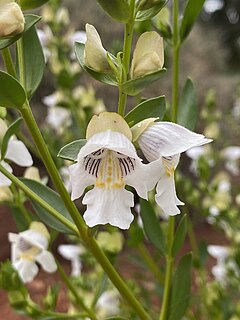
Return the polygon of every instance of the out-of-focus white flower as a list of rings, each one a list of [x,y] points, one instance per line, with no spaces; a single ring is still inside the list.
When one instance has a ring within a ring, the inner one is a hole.
[[[6,154],[4,159],[9,160],[15,163],[20,166],[25,167],[30,167],[33,163],[33,161],[31,155],[23,142],[12,136],[8,142],[8,144]],[[0,174],[0,187],[5,186],[10,186],[11,182],[6,176],[1,173]],[[0,120],[0,140],[2,139],[7,129],[7,126],[5,122],[1,119]],[[1,164],[10,172],[12,172],[12,169],[8,163],[3,160],[2,159]]]
[[[62,134],[64,131],[64,129],[70,126],[72,122],[71,116],[71,112],[68,109],[61,107],[54,106],[49,108],[46,120],[49,125],[59,134]]]
[[[51,30],[49,29],[44,29],[44,30],[36,28],[38,29],[36,29],[38,36],[38,37],[42,47],[45,60],[45,63],[47,63],[49,58],[51,54],[51,53],[48,47],[49,43],[49,40],[51,36],[52,38]]]
[[[223,157],[226,161],[225,163],[225,167],[234,175],[239,175],[240,173],[240,168],[239,170],[240,163],[239,165],[240,155],[240,146],[229,146],[221,151],[221,153]]]
[[[62,178],[65,186],[68,192],[69,192],[70,194],[71,190],[70,175],[69,170],[67,166],[64,166],[60,168],[59,171]]]
[[[68,41],[69,45],[72,47],[74,46],[75,42],[77,42],[85,44],[87,39],[87,37],[86,32],[81,30],[82,31],[77,31],[73,33],[70,36],[69,34]]]
[[[39,169],[33,166],[30,167],[25,170],[23,177],[24,175],[24,178],[31,179],[37,181],[41,181],[39,170]]]
[[[97,309],[97,313],[99,317],[103,318],[113,316],[117,314],[118,314],[120,307],[120,298],[119,294],[116,290],[112,289],[113,290],[108,290],[103,293],[98,300],[96,305]]]
[[[20,7],[17,3],[12,0],[1,0],[0,3],[0,37],[9,37],[23,32],[24,30],[25,19],[23,15],[22,11]]]
[[[60,245],[58,248],[58,252],[66,259],[71,261],[71,265],[72,269],[71,274],[73,277],[77,277],[81,275],[82,263],[80,257],[80,256],[85,250],[84,248],[79,245]]]
[[[176,194],[174,178],[174,172],[178,164],[180,158],[180,154],[193,147],[203,145],[212,141],[213,140],[207,139],[202,135],[195,133],[177,124],[168,122],[154,122],[149,124],[143,131],[138,134],[137,133],[148,119],[146,119],[132,128],[133,132],[136,132],[136,140],[144,155],[149,162],[155,161],[159,159],[159,168],[156,174],[156,183],[157,183],[155,200],[165,214],[174,215],[181,213],[177,206],[182,205],[185,204],[179,200]]]
[[[232,111],[232,114],[234,118],[239,119],[240,117],[240,98],[237,98],[234,103]]]
[[[13,195],[10,189],[11,188],[4,186],[6,187],[0,187],[0,203],[8,202],[12,202],[13,200]]]
[[[124,119],[116,113],[104,112],[101,115],[92,117],[87,129],[87,143],[81,149],[77,158],[77,163],[69,167],[72,190],[71,196],[72,200],[79,198],[83,193],[87,186],[94,185],[94,188],[87,192],[84,197],[82,202],[87,205],[87,210],[83,216],[89,228],[99,224],[110,224],[118,227],[122,229],[128,229],[133,218],[130,208],[134,206],[133,194],[129,191],[125,189],[125,184],[134,187],[140,197],[147,199],[147,193],[149,189],[148,182],[155,178],[153,173],[149,170],[150,166],[142,164],[131,141],[131,131]]]
[[[60,7],[57,11],[54,18],[55,18],[56,23],[60,24],[64,26],[69,24],[70,20],[69,15],[69,13],[67,9],[63,7]]]
[[[225,263],[229,253],[228,254],[229,248],[225,246],[215,245],[209,245],[207,248],[208,252],[211,256],[217,260],[217,264],[212,268],[212,273],[217,281],[221,282],[222,284],[225,280],[225,279],[227,272]]]
[[[87,38],[85,46],[84,57],[84,62],[86,66],[99,72],[107,72],[111,71],[110,65],[109,65],[107,57],[107,51],[103,48],[100,36],[94,26],[89,24],[86,24],[86,36]]]
[[[130,72],[131,78],[135,78],[140,77],[159,70],[162,69],[164,62],[164,56],[163,39],[158,33],[154,31],[149,31],[151,32],[146,32],[141,35],[138,40],[134,51],[133,56]]]
[[[18,234],[12,233],[7,234],[10,242],[11,242],[11,258],[13,267],[18,271],[19,275],[23,282],[31,282],[38,273],[38,268],[37,263],[40,264],[45,271],[51,273],[57,271],[57,266],[53,256],[49,251],[47,251],[50,236],[45,226],[40,222],[32,222],[29,229]]]

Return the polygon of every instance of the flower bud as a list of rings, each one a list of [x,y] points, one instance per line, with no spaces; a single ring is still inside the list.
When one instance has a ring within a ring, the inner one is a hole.
[[[37,168],[33,166],[28,168],[27,168],[24,173],[24,178],[31,179],[37,181],[39,181],[40,183],[41,180],[38,168]]]
[[[146,32],[141,35],[138,40],[134,51],[133,56],[130,73],[130,78],[137,78],[157,71],[163,68],[164,60],[164,56],[163,39],[155,30],[150,32]]]
[[[0,119],[0,142],[1,142],[8,128],[7,125],[4,120]]]
[[[13,195],[9,187],[3,186],[1,187],[0,188],[0,203],[3,203],[8,202],[8,203],[13,201]]]
[[[25,20],[22,12],[20,6],[16,3],[10,0],[3,0],[5,1],[1,1],[0,8],[0,37],[7,37],[15,35],[21,33],[22,31],[23,33]]]
[[[111,71],[110,65],[109,65],[107,57],[107,51],[103,48],[102,44],[101,39],[95,27],[89,24],[86,24],[86,34],[87,38],[85,46],[84,58],[84,62],[86,66],[99,72],[107,72]]]

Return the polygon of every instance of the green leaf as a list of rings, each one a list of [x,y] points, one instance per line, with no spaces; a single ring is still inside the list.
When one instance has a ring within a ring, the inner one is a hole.
[[[144,88],[148,86],[152,83],[158,80],[166,71],[166,69],[164,68],[162,69],[157,71],[140,77],[133,79],[127,81],[122,84],[122,91],[127,94],[131,96],[134,96],[140,93]]]
[[[15,206],[12,206],[11,209],[11,213],[14,219],[14,221],[16,224],[16,225],[18,232],[20,232],[24,231],[29,228],[29,221],[27,221],[23,215],[23,214],[19,207]],[[32,216],[31,217],[32,219]],[[33,219],[32,220],[33,222]]]
[[[128,22],[130,18],[130,8],[129,4],[127,0],[116,0],[112,1],[106,0],[98,0],[98,2],[106,13],[112,17],[114,19],[121,22]]]
[[[141,10],[137,12],[136,19],[136,21],[144,21],[150,19],[159,13],[162,8],[163,8],[168,1],[169,0],[160,0],[158,4],[152,7],[145,10]]]
[[[2,140],[1,151],[1,159],[2,161],[5,157],[8,145],[9,140],[13,134],[14,135],[17,132],[21,123],[22,119],[21,117],[19,118],[9,126]]]
[[[181,43],[186,39],[190,32],[202,8],[205,1],[206,0],[188,0],[183,16],[180,28],[180,37]]]
[[[166,253],[165,239],[164,235],[160,226],[160,223],[156,216],[156,215],[150,203],[144,199],[140,199],[141,213],[140,211],[141,217],[143,222],[144,230],[148,238],[153,245],[164,254]]]
[[[68,160],[75,161],[77,160],[77,156],[81,148],[86,144],[87,140],[85,139],[79,139],[81,140],[77,140],[70,143],[61,148],[57,156],[64,159]]]
[[[23,178],[21,181],[40,197],[60,213],[68,220],[73,223],[73,221],[65,206],[63,201],[59,195],[54,191],[48,187],[37,181],[32,180]],[[42,208],[40,204],[36,202],[31,200],[33,206],[37,214],[41,220],[52,228],[58,231],[65,233],[74,233],[64,225],[57,219],[51,215],[49,213],[46,209]]]
[[[129,320],[127,318],[121,317],[112,317],[108,318],[105,318],[105,320]]]
[[[25,16],[24,14],[25,20],[24,30],[23,33],[19,34],[9,38],[3,39],[0,40],[0,50],[5,48],[9,46],[15,42],[20,38],[21,38],[24,33],[26,32],[41,19],[41,17],[33,14],[26,14]],[[32,0],[31,1],[32,3]]]
[[[133,109],[125,116],[125,120],[129,123],[130,127],[131,127],[137,123],[147,118],[159,118],[159,120],[162,120],[166,111],[166,107],[165,96],[160,96],[153,98],[149,99],[142,102]]]
[[[192,80],[188,78],[184,86],[179,106],[178,111],[178,124],[179,124],[191,130],[195,128],[197,121],[198,117],[198,113],[196,99],[196,94],[195,89]]]
[[[180,221],[177,229],[175,235],[172,250],[172,255],[175,257],[178,252],[181,248],[184,242],[187,231],[187,217],[185,214]]]
[[[26,88],[28,98],[30,98],[33,94],[39,85],[42,79],[45,65],[44,55],[42,49],[36,30],[33,25],[28,31],[24,33],[22,37],[23,47],[23,56],[25,76],[25,90]],[[17,60],[17,70],[19,70],[18,59]]]
[[[8,108],[15,108],[19,109],[22,107],[26,100],[26,94],[24,89],[18,81],[13,77],[7,73],[2,71],[0,71],[0,82],[1,86],[0,91],[0,106]]]
[[[84,63],[84,51],[85,45],[81,43],[76,42],[75,45],[75,53],[78,60],[83,70],[87,72],[89,74],[95,79],[101,82],[106,84],[111,85],[117,86],[118,84],[116,78],[113,74],[109,73],[101,73],[87,67]]]
[[[192,254],[188,253],[182,257],[179,263],[176,271],[173,277],[170,300],[169,307],[169,313],[168,320],[181,320],[184,315],[187,308],[190,296],[191,290],[191,268]]]
[[[20,0],[20,5],[22,10],[26,10],[33,9],[37,8],[41,6],[50,0]]]

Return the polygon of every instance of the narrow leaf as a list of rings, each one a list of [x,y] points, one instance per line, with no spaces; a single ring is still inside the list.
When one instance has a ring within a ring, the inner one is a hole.
[[[172,255],[175,257],[178,252],[181,248],[184,242],[187,231],[187,217],[185,214],[180,221],[177,229],[175,235],[172,250]]]
[[[10,108],[8,107],[20,109],[23,105],[26,100],[26,94],[23,88],[19,82],[13,77],[7,73],[2,71],[0,71],[0,106],[8,108]]]
[[[68,160],[75,161],[77,160],[77,156],[81,148],[86,144],[87,140],[85,139],[79,139],[81,140],[77,140],[70,143],[61,148],[58,154],[58,157]]]
[[[122,84],[122,91],[127,94],[131,96],[134,96],[138,94],[145,88],[154,82],[160,79],[160,78],[166,71],[166,69],[164,68],[162,69],[157,71],[140,77],[133,79],[127,81]]]
[[[33,25],[28,31],[24,33],[22,37],[23,47],[23,56],[25,76],[25,90],[26,88],[28,98],[30,98],[36,90],[40,83],[42,79],[45,65],[44,55],[42,49],[36,30]],[[17,70],[19,69],[18,63]],[[18,58],[17,61],[18,62]]]
[[[98,0],[98,2],[106,13],[112,17],[114,19],[121,22],[128,22],[130,18],[130,8],[129,4],[127,0],[117,0],[113,1],[105,0]]]
[[[41,19],[41,17],[33,14],[26,14],[25,16],[24,14],[25,20],[24,30],[23,33],[17,35],[9,38],[3,39],[0,40],[0,50],[5,48],[9,46],[15,42],[26,32]],[[31,1],[32,3],[32,0]]]
[[[185,314],[188,304],[190,296],[191,290],[191,268],[192,254],[188,253],[182,257],[180,261],[173,277],[170,300],[169,307],[169,313],[168,320],[181,320]]]
[[[81,43],[76,42],[75,45],[75,53],[78,60],[83,70],[87,72],[89,74],[95,79],[101,82],[106,84],[111,85],[117,86],[118,83],[117,82],[116,78],[113,74],[109,73],[101,73],[87,67],[84,63],[84,51],[85,45]]]
[[[54,191],[48,187],[36,181],[23,178],[25,179],[21,179],[24,184],[26,185],[34,192],[55,209],[60,213],[67,219],[71,222],[73,223],[72,219],[65,206],[63,201],[59,195]],[[51,215],[49,213],[46,209],[42,208],[39,203],[32,201],[32,204],[37,214],[41,220],[52,228],[58,231],[66,233],[72,233],[72,230],[69,229],[64,225],[57,219]]]
[[[166,252],[165,239],[164,235],[160,226],[160,223],[156,216],[156,215],[151,205],[148,201],[142,199],[140,200],[141,210],[141,217],[143,222],[144,230],[148,238],[154,246],[164,254]]]
[[[178,113],[178,124],[179,124],[191,130],[195,128],[197,121],[198,116],[198,112],[196,100],[196,94],[195,89],[192,80],[188,78],[184,86],[179,106]]]
[[[188,2],[186,6],[180,28],[180,39],[182,43],[185,39],[186,39],[190,32],[202,8],[205,1],[206,0],[188,0]]]
[[[1,151],[1,159],[2,161],[5,157],[8,145],[9,140],[18,130],[20,126],[22,119],[21,117],[19,118],[9,126],[2,140]]]
[[[125,120],[129,123],[130,127],[131,127],[137,123],[147,118],[159,118],[159,120],[162,120],[166,111],[166,107],[165,96],[160,96],[158,97],[149,99],[144,101],[138,105],[133,109],[125,116]]]
[[[142,10],[138,11],[136,17],[136,21],[143,21],[151,19],[153,17],[159,13],[160,11],[165,5],[168,1],[164,0],[160,0],[158,4],[152,7],[145,9],[147,10]]]

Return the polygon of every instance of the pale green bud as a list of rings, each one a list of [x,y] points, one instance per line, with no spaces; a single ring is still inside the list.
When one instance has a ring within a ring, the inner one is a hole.
[[[102,249],[112,253],[117,253],[121,251],[123,244],[123,237],[121,233],[117,232],[112,233],[112,234],[108,232],[99,232],[98,236],[97,237],[97,241],[99,245]]]
[[[0,118],[2,118],[2,119],[6,117],[7,113],[7,112],[6,108],[2,107],[0,107]]]
[[[0,186],[0,203],[4,203],[7,202],[9,203],[13,201],[13,195],[9,187],[2,186],[1,188]]]
[[[107,57],[107,51],[103,48],[100,36],[94,26],[89,24],[86,24],[86,36],[87,38],[85,46],[84,57],[84,62],[86,66],[99,72],[107,72],[111,71],[110,65],[109,65]]]
[[[27,168],[24,173],[24,178],[31,179],[37,181],[41,181],[40,174],[38,168],[37,168],[33,166],[28,168]]]
[[[157,71],[163,68],[164,60],[164,56],[163,39],[155,30],[150,32],[146,32],[141,35],[138,40],[134,51],[133,56],[130,72],[130,78],[137,78]]]
[[[4,120],[0,119],[0,143],[3,138],[8,128],[7,125]]]
[[[9,0],[1,0],[0,3],[0,37],[9,37],[23,32],[25,20],[23,14],[19,5],[13,1]]]

